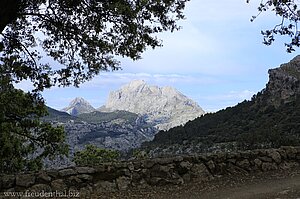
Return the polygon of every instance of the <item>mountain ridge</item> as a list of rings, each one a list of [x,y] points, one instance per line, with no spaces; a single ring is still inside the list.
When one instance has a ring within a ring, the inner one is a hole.
[[[205,113],[201,107],[195,102],[184,95],[174,88],[169,86],[161,87],[149,85],[143,80],[134,80],[123,86],[118,90],[110,92],[109,96],[105,105],[97,110],[103,111],[124,110],[146,116],[150,122],[156,123],[156,126],[160,129],[168,129],[173,127],[179,125],[185,124],[186,122],[202,115]]]

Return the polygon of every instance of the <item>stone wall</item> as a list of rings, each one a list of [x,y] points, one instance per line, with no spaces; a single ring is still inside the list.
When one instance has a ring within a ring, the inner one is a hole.
[[[257,150],[229,153],[208,154],[206,155],[180,156],[167,158],[160,158],[128,162],[114,163],[106,163],[93,168],[87,167],[75,167],[59,170],[40,171],[35,173],[21,173],[14,175],[0,175],[0,191],[2,195],[0,198],[8,198],[7,194],[16,193],[29,194],[53,194],[57,197],[61,194],[66,194],[75,197],[80,195],[81,198],[89,198],[93,195],[98,195],[104,192],[110,191],[125,190],[135,188],[146,188],[149,186],[156,186],[168,184],[174,184],[178,185],[192,181],[194,179],[206,181],[211,180],[215,176],[233,174],[245,174],[253,172],[262,172],[272,170],[283,170],[299,166],[300,160],[300,147],[282,147],[278,149]]]

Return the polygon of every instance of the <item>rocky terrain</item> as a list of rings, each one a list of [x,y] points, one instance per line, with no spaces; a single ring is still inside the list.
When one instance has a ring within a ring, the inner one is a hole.
[[[117,90],[110,93],[108,98],[106,104],[98,110],[105,111],[124,110],[146,116],[147,121],[151,123],[155,123],[157,127],[161,130],[169,129],[175,126],[179,126],[204,114],[204,112],[200,106],[196,103],[175,89],[171,87],[161,87],[149,85],[143,80],[135,80]]]
[[[70,154],[68,158],[61,159],[59,158],[52,161],[48,160],[48,159],[44,161],[46,168],[60,168],[74,165],[75,164],[71,161],[76,151],[83,150],[87,144],[91,144],[101,148],[112,149],[125,152],[133,148],[136,148],[140,146],[142,142],[148,141],[152,140],[157,130],[153,125],[146,122],[144,118],[136,114],[124,111],[116,111],[107,113],[97,112],[86,113],[75,116],[49,108],[48,108],[50,115],[49,115],[43,119],[49,122],[49,121],[54,125],[63,125],[66,133],[66,141],[70,148]]]
[[[282,64],[279,68],[271,69],[269,71],[269,81],[264,92],[269,96],[269,102],[275,105],[275,106],[279,106],[281,102],[287,103],[293,100],[295,100],[296,96],[300,93],[300,56],[297,56],[288,63]]]
[[[69,114],[75,116],[84,113],[89,113],[97,110],[93,107],[85,100],[82,98],[78,97],[76,98],[70,102],[69,106],[62,109],[61,111],[63,111],[69,113]]]

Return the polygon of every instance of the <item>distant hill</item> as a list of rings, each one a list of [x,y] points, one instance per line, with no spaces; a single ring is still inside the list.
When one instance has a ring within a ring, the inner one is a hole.
[[[69,113],[71,115],[76,116],[85,113],[89,113],[97,110],[92,106],[87,101],[80,97],[78,97],[76,98],[70,102],[69,106],[62,109],[61,111],[63,111]]]
[[[49,121],[54,122],[54,121],[58,122],[62,122],[63,123],[71,120],[75,120],[78,118],[74,116],[72,116],[69,114],[65,112],[59,111],[49,107],[47,107],[48,111],[48,115],[44,117],[43,118],[44,121],[48,121],[49,123]]]
[[[278,147],[284,145],[300,145],[300,55],[287,63],[276,69],[269,70],[270,79],[266,87],[249,101],[245,101],[234,107],[230,107],[212,114],[207,114],[187,123],[186,125],[175,127],[167,131],[161,131],[155,135],[154,140],[143,144],[143,147],[157,154],[170,153],[180,153],[205,152],[221,150],[226,151],[243,149]]]
[[[78,115],[78,119],[85,121],[89,123],[98,123],[110,121],[121,120],[125,121],[129,123],[133,123],[138,117],[138,115],[137,114],[126,111],[121,111],[105,112],[96,111],[89,113],[85,113]]]

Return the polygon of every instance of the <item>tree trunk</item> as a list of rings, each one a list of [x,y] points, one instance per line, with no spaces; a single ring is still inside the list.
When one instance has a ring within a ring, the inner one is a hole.
[[[1,0],[0,9],[0,33],[2,33],[7,25],[11,23],[15,20],[16,20],[18,15],[19,9],[21,2],[21,0]]]

